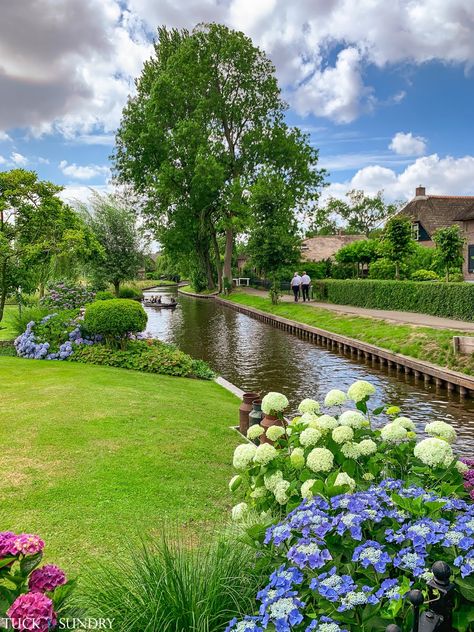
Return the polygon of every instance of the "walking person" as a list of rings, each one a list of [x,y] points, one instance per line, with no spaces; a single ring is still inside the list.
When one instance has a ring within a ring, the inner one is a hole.
[[[311,280],[310,276],[304,271],[302,276],[301,279],[301,285],[302,291],[303,301],[304,303],[307,299],[309,303],[309,291]]]
[[[301,278],[297,271],[295,272],[293,277],[291,281],[291,287],[293,291],[294,295],[294,298],[295,302],[298,302],[299,292],[300,294]]]

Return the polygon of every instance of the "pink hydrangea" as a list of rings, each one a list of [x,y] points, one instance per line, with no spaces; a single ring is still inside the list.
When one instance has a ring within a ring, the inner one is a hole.
[[[56,625],[56,615],[53,608],[53,603],[51,599],[39,592],[30,592],[19,596],[8,610],[6,615],[10,618],[12,627],[16,630],[24,631],[35,630],[39,632],[46,632]]]
[[[44,546],[44,541],[39,538],[39,536],[32,534],[20,534],[15,538],[14,542],[14,546],[18,553],[22,553],[24,555],[33,555],[43,550]]]
[[[12,532],[0,532],[0,558],[4,557],[8,557],[19,553],[14,545],[14,542],[17,536]]]
[[[33,571],[29,578],[29,587],[30,591],[43,593],[46,592],[54,591],[56,587],[66,583],[66,575],[57,565],[46,565]]]

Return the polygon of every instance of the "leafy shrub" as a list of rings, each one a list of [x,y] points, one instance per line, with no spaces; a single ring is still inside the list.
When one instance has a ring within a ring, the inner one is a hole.
[[[369,308],[409,311],[429,314],[437,316],[471,321],[474,320],[474,284],[462,283],[399,281],[389,280],[385,281],[377,280],[331,280],[316,281],[313,285],[316,299],[337,304],[345,304]]]
[[[140,300],[142,299],[142,292],[138,289],[131,286],[123,286],[119,292],[119,298],[125,299]]]
[[[375,279],[390,280],[394,279],[395,275],[395,264],[389,260],[385,258],[381,258],[373,262],[370,266],[368,276],[371,279]],[[401,264],[400,268],[400,273],[402,278],[404,278],[406,274],[406,266]]]
[[[248,627],[234,619],[227,628],[227,632],[275,630],[280,631],[296,630],[318,632],[354,632],[385,629],[389,622],[407,628],[410,603],[403,598],[410,589],[422,590],[425,604],[428,598],[427,581],[432,578],[431,567],[438,559],[447,562],[451,567],[457,589],[454,593],[454,628],[460,632],[471,630],[474,590],[474,505],[447,495],[439,495],[400,480],[388,479],[363,491],[326,496],[317,496],[302,503],[279,523],[269,527],[251,528],[248,540],[260,542],[259,556],[274,565],[267,585],[256,595],[259,603],[249,610],[259,615],[245,617]]]
[[[114,632],[150,632],[154,631],[173,632],[222,632],[230,617],[241,615],[253,606],[253,597],[264,579],[264,574],[256,568],[253,550],[236,541],[226,540],[221,537],[216,541],[196,544],[180,541],[174,534],[173,538],[165,537],[161,542],[146,545],[128,560],[122,560],[93,573],[86,578],[84,592],[77,596],[78,607],[92,617],[114,619]]]
[[[13,343],[10,341],[0,341],[0,356],[16,356],[16,350]]]
[[[100,335],[104,337],[106,341],[112,344],[118,340],[122,340],[130,334],[139,333],[145,329],[147,321],[147,316],[142,306],[138,302],[127,299],[113,299],[105,301],[97,301],[87,306],[84,318],[84,327],[87,332],[94,335]]]
[[[111,292],[109,291],[98,291],[97,293],[96,291],[95,299],[96,301],[111,300],[117,297]]]
[[[12,318],[13,327],[17,336],[21,335],[26,329],[28,324],[32,321],[38,322],[50,313],[51,313],[51,309],[45,306],[36,306],[24,308],[20,311],[16,311]]]
[[[65,310],[76,309],[94,301],[95,293],[85,287],[70,285],[64,282],[60,282],[53,285],[49,286],[47,295],[42,299],[41,303],[46,306],[58,310]]]
[[[101,344],[88,347],[80,347],[76,349],[70,359],[72,361],[130,369],[144,372],[205,379],[210,379],[214,378],[214,373],[204,361],[193,359],[188,355],[172,346],[156,340],[137,340],[128,342],[126,350],[120,350]]]
[[[24,630],[37,630],[41,632],[46,632],[55,626],[58,614],[74,585],[74,581],[68,581],[63,571],[55,565],[48,565],[38,568],[43,556],[44,542],[37,535],[29,534],[17,534],[10,532],[0,532],[0,582],[2,587],[0,595],[0,615],[2,619],[6,617],[11,618],[14,628]]]
[[[400,409],[395,407],[380,407],[372,411],[368,410],[368,402],[375,389],[369,382],[356,381],[346,393],[338,390],[329,391],[325,401],[329,414],[321,414],[319,404],[313,400],[303,400],[298,408],[303,414],[295,418],[287,425],[270,427],[266,432],[266,438],[275,444],[263,443],[256,448],[248,443],[237,447],[234,454],[234,466],[238,473],[229,486],[245,500],[233,509],[237,512],[246,511],[247,504],[259,512],[271,511],[276,514],[296,507],[302,499],[318,493],[326,496],[368,486],[371,481],[378,482],[386,477],[401,478],[436,491],[441,481],[450,481],[442,490],[463,495],[463,485],[459,467],[450,444],[456,439],[456,433],[450,425],[440,421],[425,425],[425,431],[434,438],[416,442],[415,425],[408,417],[398,417]],[[249,427],[248,439],[262,438],[264,431],[260,425]],[[385,425],[379,429],[373,428],[372,423],[385,411]],[[273,393],[270,407],[274,409],[283,395]],[[351,400],[356,404],[357,410],[341,410]],[[261,409],[265,411],[266,401],[264,397]]]
[[[430,270],[423,269],[419,269],[412,273],[411,278],[414,281],[440,281],[439,276],[434,271]]]

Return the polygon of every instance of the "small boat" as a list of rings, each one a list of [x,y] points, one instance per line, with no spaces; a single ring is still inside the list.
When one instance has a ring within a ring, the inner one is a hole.
[[[176,303],[163,303],[151,302],[144,300],[142,302],[143,306],[158,308],[171,309],[176,308],[178,304]]]

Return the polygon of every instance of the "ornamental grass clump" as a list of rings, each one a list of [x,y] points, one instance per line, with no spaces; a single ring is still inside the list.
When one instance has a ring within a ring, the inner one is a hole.
[[[365,489],[371,484],[388,477],[406,480],[444,493],[465,494],[462,475],[452,447],[457,432],[448,424],[441,421],[426,424],[425,431],[430,437],[417,442],[414,423],[395,406],[382,406],[371,410],[369,403],[375,389],[370,383],[361,380],[353,384],[343,398],[339,391],[330,391],[324,401],[330,401],[332,415],[324,411],[315,400],[305,398],[298,408],[299,415],[288,423],[283,419],[283,426],[272,426],[266,432],[266,437],[274,444],[263,443],[257,448],[252,443],[237,447],[234,458],[234,465],[242,477],[236,494],[238,499],[259,512],[273,511],[279,515],[297,506],[303,499],[319,493],[329,495],[355,489]],[[269,393],[266,408],[281,415],[287,406],[286,396],[278,393]],[[247,436],[252,441],[260,441],[265,431],[261,425],[252,425]],[[340,402],[356,402],[356,409],[344,409]],[[278,487],[267,484],[275,477],[286,482]]]
[[[248,528],[248,540],[258,547],[259,559],[272,564],[274,569],[267,582],[256,595],[256,602],[245,617],[232,619],[226,628],[227,632],[257,631],[288,632],[353,632],[383,630],[392,622],[407,630],[410,605],[404,598],[410,589],[421,589],[426,603],[428,597],[427,582],[432,576],[431,569],[434,562],[442,560],[450,565],[455,586],[454,628],[460,632],[472,630],[471,623],[474,606],[474,504],[457,498],[443,496],[400,480],[387,479],[365,490],[325,497],[320,495],[305,500],[279,522]]]

